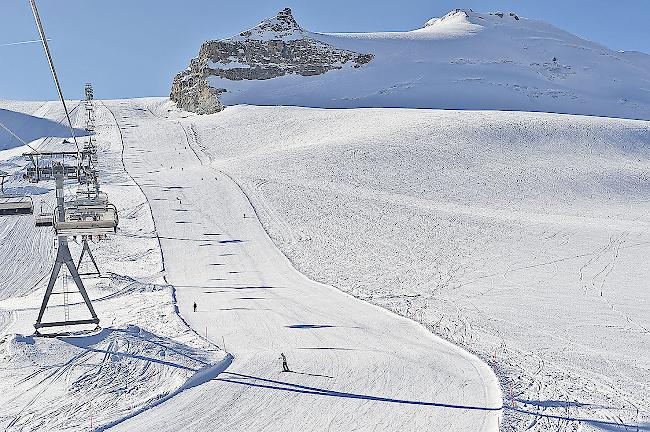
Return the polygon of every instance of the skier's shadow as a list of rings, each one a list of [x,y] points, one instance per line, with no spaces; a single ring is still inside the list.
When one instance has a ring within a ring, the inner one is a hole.
[[[303,375],[317,377],[323,377],[332,379],[335,377],[325,375],[308,373],[295,371],[288,371],[288,373],[298,374]]]

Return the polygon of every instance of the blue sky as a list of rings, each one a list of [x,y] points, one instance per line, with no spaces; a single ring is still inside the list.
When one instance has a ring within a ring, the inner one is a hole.
[[[190,58],[195,57],[202,41],[230,36],[254,25],[285,7],[291,7],[299,23],[308,30],[333,32],[348,31],[408,30],[421,27],[428,18],[443,15],[454,8],[471,8],[478,11],[512,11],[529,18],[539,19],[614,49],[635,50],[650,53],[650,0],[466,0],[462,1],[442,0],[250,0],[246,1],[230,0],[37,0],[42,18],[67,98],[81,98],[85,81],[93,82],[97,98],[118,98],[168,95],[174,74],[187,66]],[[0,99],[55,100],[56,94],[40,44],[2,45],[7,43],[37,39],[37,34],[28,0],[2,0],[0,7]]]

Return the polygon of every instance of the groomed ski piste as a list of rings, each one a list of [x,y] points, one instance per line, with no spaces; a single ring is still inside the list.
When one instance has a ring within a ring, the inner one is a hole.
[[[2,426],[8,430],[104,428],[119,430],[200,430],[216,426],[240,430],[349,430],[396,429],[497,430],[502,415],[514,429],[524,423],[540,430],[616,430],[627,427],[647,428],[647,311],[645,287],[647,240],[647,122],[546,114],[409,110],[326,110],[284,107],[231,107],[222,113],[203,117],[180,112],[166,98],[101,102],[96,110],[103,187],[122,210],[119,234],[92,246],[105,277],[86,280],[105,329],[95,337],[49,339],[29,337],[42,294],[43,280],[53,253],[51,231],[34,228],[32,216],[2,218],[2,254],[2,269]],[[412,175],[430,191],[464,191],[469,197],[411,197],[407,181]],[[496,189],[477,207],[476,189],[461,184],[479,184],[486,175]],[[508,129],[527,136],[526,146],[497,146]],[[2,153],[4,171],[22,165],[15,149]],[[425,181],[430,166],[446,167],[446,185],[438,178]],[[548,178],[553,169],[574,173],[564,185]],[[280,373],[279,353],[286,354],[292,373]],[[483,358],[485,362],[432,334],[439,334]],[[365,303],[315,280],[331,284],[369,302]],[[537,195],[526,197],[527,185],[534,181]],[[508,194],[518,211],[497,199]],[[582,155],[563,166],[569,154]],[[490,366],[502,376],[501,388]],[[611,176],[632,177],[627,184]],[[535,180],[518,174],[536,172]],[[481,160],[482,170],[468,171]],[[341,131],[335,140],[327,130]]]
[[[121,212],[118,233],[91,247],[104,274],[98,278],[84,278],[104,329],[97,335],[53,339],[31,336],[55,249],[51,228],[35,228],[33,216],[1,217],[0,227],[0,427],[9,430],[121,430],[128,431],[267,430],[448,430],[452,431],[517,430],[548,431],[650,430],[650,333],[649,294],[650,126],[648,121],[547,113],[387,108],[327,109],[269,105],[300,105],[296,96],[271,79],[256,101],[247,89],[226,95],[227,110],[203,117],[179,110],[166,98],[95,101],[101,185]],[[31,186],[20,177],[25,146],[0,150],[0,169],[14,174],[7,188],[33,194],[35,207],[53,205],[52,185]],[[35,132],[33,146],[43,145],[39,136],[58,135],[64,112],[58,103],[0,101],[0,108],[50,120]],[[604,114],[648,118],[642,94],[637,102],[568,104],[566,112],[587,106]],[[542,95],[525,106],[549,110],[558,103],[553,95]],[[398,106],[398,93],[409,94],[409,84],[371,97],[374,105],[386,94]],[[469,37],[465,20],[443,30],[447,36]],[[327,88],[318,78],[309,78],[296,91]],[[65,306],[53,306],[47,312],[52,319],[64,315]],[[83,128],[83,115],[73,110],[73,126]],[[285,353],[291,372],[281,372],[280,353]],[[371,44],[361,36],[342,35],[352,43]],[[79,304],[68,307],[71,316],[84,314]],[[390,34],[374,35],[368,40],[391,41]],[[636,81],[646,77],[632,64]],[[9,114],[27,125],[32,118]],[[72,243],[75,259],[81,247]],[[406,39],[401,32],[391,42]]]
[[[49,268],[34,268],[36,263],[52,262],[52,232],[34,227],[31,215],[3,219],[3,252],[7,265],[3,265],[2,328],[2,427],[11,430],[79,430],[83,428],[126,430],[203,430],[215,427],[239,430],[359,430],[385,427],[418,430],[445,425],[451,429],[497,430],[501,416],[501,391],[491,368],[475,356],[438,337],[412,321],[352,297],[332,287],[314,282],[295,270],[266,234],[245,194],[227,174],[213,167],[192,138],[192,129],[175,109],[170,119],[153,114],[162,101],[107,101],[96,108],[102,187],[121,210],[121,226],[117,236],[93,246],[105,277],[86,280],[104,329],[99,335],[52,339],[29,336],[42,295],[43,280],[25,284],[25,273],[47,274]],[[3,157],[3,169],[20,165],[20,156]],[[278,356],[285,353],[292,372],[282,373]],[[50,307],[47,314],[54,319],[63,307]],[[27,237],[39,237],[43,246],[35,248]]]

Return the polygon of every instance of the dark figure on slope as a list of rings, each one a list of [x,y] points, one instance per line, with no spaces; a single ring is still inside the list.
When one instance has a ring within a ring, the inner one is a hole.
[[[290,372],[290,370],[287,363],[286,357],[283,352],[281,354],[279,359],[282,360],[282,372]]]
[[[194,302],[193,307],[194,312],[198,311],[197,310],[197,306],[196,302]]]

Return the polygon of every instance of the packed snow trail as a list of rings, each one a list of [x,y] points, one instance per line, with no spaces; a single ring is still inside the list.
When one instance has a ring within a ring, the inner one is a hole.
[[[230,367],[217,378],[179,394],[164,403],[113,427],[117,430],[277,430],[497,430],[501,413],[501,394],[497,380],[488,365],[455,346],[436,337],[417,324],[356,299],[333,288],[311,281],[293,269],[264,231],[244,193],[225,175],[201,164],[190,137],[177,121],[156,116],[139,101],[112,101],[105,104],[113,112],[123,134],[125,167],[146,194],[152,209],[164,257],[167,281],[174,286],[181,315],[196,331],[225,348],[235,357]],[[279,355],[284,352],[292,372],[282,373]],[[191,309],[196,301],[197,311]]]

